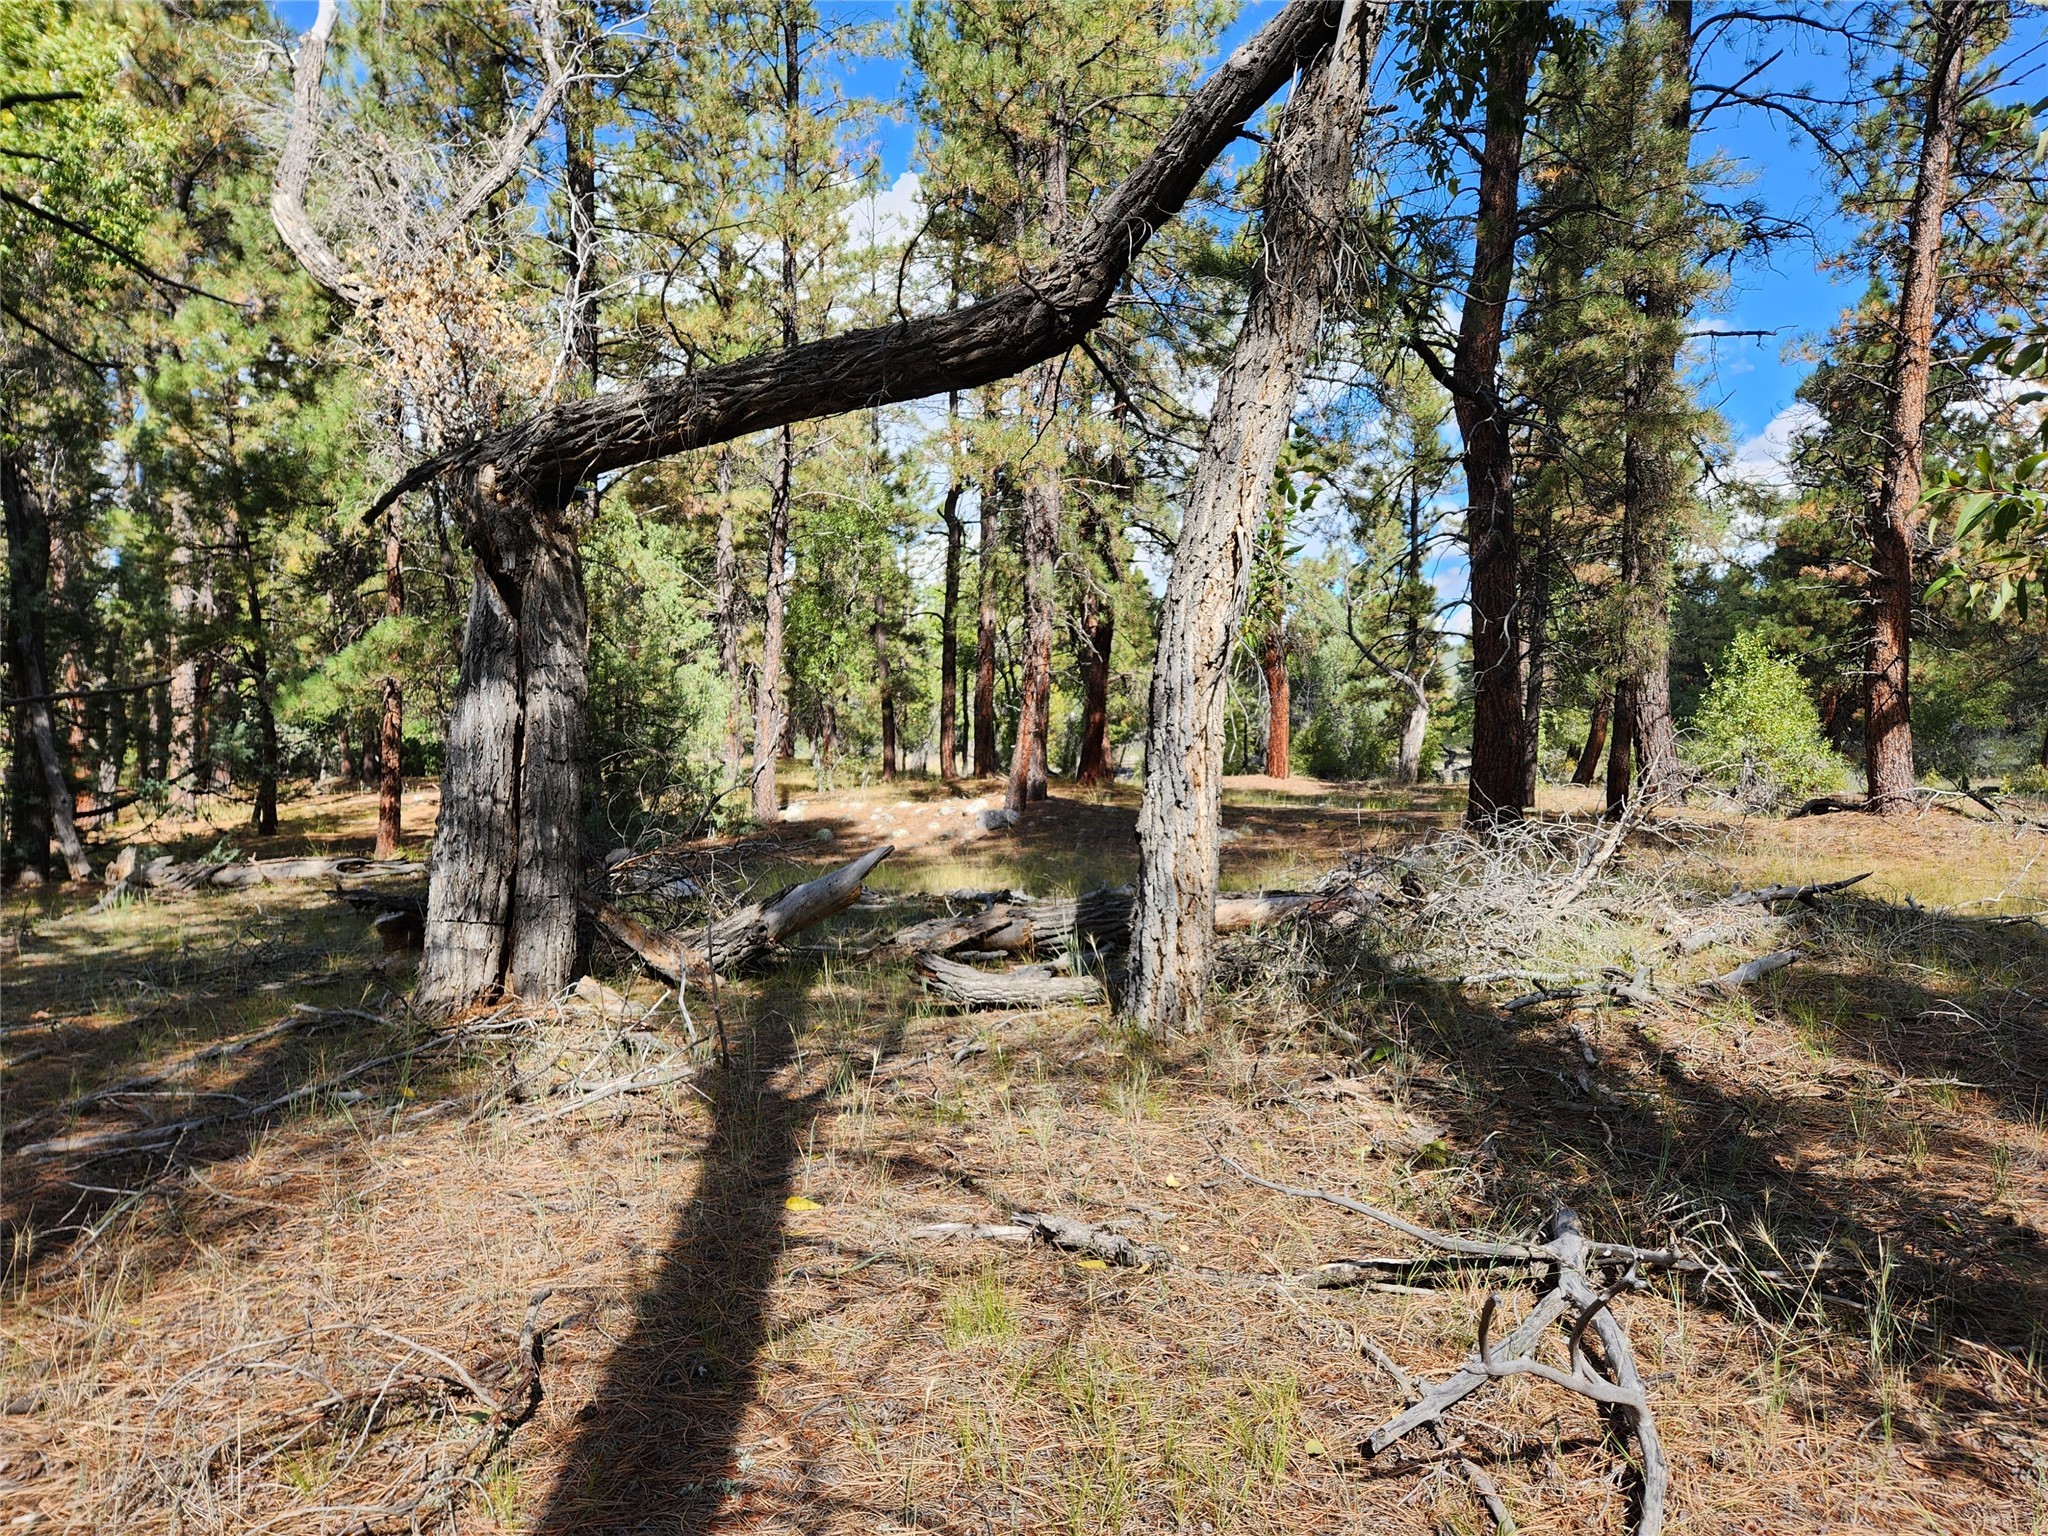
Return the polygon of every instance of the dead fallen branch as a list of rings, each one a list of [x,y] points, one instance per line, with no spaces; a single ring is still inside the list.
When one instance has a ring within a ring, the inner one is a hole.
[[[708,925],[702,933],[685,936],[653,929],[605,904],[586,905],[602,931],[638,956],[648,968],[673,985],[683,986],[689,978],[734,972],[789,936],[850,907],[859,897],[864,878],[894,851],[893,845],[884,845],[827,874],[790,887],[765,902],[754,903]]]
[[[1870,871],[1837,881],[1809,883],[1797,886],[1780,884],[1753,890],[1740,890],[1720,899],[1713,905],[1738,906],[1753,904],[1767,905],[1783,901],[1795,901],[1808,906],[1817,906],[1820,897],[1846,889],[1870,878]]]
[[[1544,986],[1515,998],[1502,1005],[1503,1012],[1510,1014],[1548,1003],[1605,997],[1639,1006],[1650,1006],[1657,1000],[1646,971],[1638,971],[1633,975],[1611,970],[1604,978],[1596,982],[1558,987]]]
[[[1024,966],[1005,972],[986,971],[932,954],[918,955],[915,966],[932,991],[951,1003],[973,1008],[1036,1007],[1068,1003],[1098,1003],[1108,996],[1102,982],[1095,977],[1060,974],[1050,966]]]
[[[1036,898],[1007,894],[988,899],[978,912],[940,917],[904,927],[878,948],[905,953],[958,956],[964,953],[1027,955],[1049,959],[1077,953],[1095,959],[1127,948],[1134,895],[1129,887],[1101,887],[1074,898]],[[1215,931],[1228,933],[1274,924],[1313,908],[1321,898],[1308,892],[1279,891],[1223,896],[1216,902]]]
[[[1769,953],[1751,960],[1700,984],[1700,991],[1717,990],[1731,991],[1751,984],[1803,958],[1802,952],[1794,949],[1786,949]]]
[[[1440,1422],[1432,1418],[1426,1426],[1439,1451],[1453,1460],[1488,1512],[1501,1536],[1514,1536],[1515,1523],[1490,1476],[1469,1458],[1457,1453],[1457,1442],[1446,1435]],[[1422,1400],[1423,1392],[1403,1368],[1354,1324],[1354,1340],[1361,1354],[1374,1360],[1394,1381],[1398,1389],[1410,1399],[1411,1406]]]
[[[1072,1219],[1049,1214],[1019,1211],[1012,1214],[1012,1223],[1028,1228],[1053,1246],[1122,1267],[1164,1267],[1171,1263],[1169,1251],[1159,1246],[1141,1244],[1105,1229]]]

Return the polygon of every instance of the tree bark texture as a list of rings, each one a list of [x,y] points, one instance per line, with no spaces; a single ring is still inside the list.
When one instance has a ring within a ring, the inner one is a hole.
[[[1002,497],[1007,488],[999,474],[984,488],[981,502],[978,561],[978,603],[973,733],[974,774],[978,777],[992,777],[999,769],[995,701],[996,654],[999,620],[996,586],[997,562],[1000,547]]]
[[[1552,594],[1552,580],[1550,528],[1547,517],[1529,551],[1520,602],[1523,704],[1520,737],[1520,794],[1522,806],[1535,807],[1539,780],[1542,710],[1548,679],[1548,649]]]
[[[211,789],[208,709],[212,686],[212,666],[208,651],[208,629],[217,613],[209,565],[200,551],[187,497],[173,492],[169,507],[170,540],[168,598],[172,621],[174,662],[170,687],[171,739],[169,771],[174,803],[187,812],[196,807],[200,795]]]
[[[794,452],[793,430],[786,426],[779,433],[776,475],[771,494],[768,522],[762,656],[757,676],[752,779],[752,812],[755,820],[767,824],[779,818],[776,772],[783,732],[784,704],[781,695],[786,609],[790,585],[789,534]]]
[[[1577,759],[1572,782],[1580,786],[1590,786],[1595,782],[1607,738],[1612,697],[1604,688],[1592,704],[1586,738]]]
[[[53,836],[72,880],[90,880],[94,870],[76,826],[75,801],[58,752],[48,684],[46,613],[52,533],[47,505],[30,469],[15,452],[0,456],[0,500],[4,500],[9,576],[9,623],[16,694],[25,698],[16,735],[14,786],[19,793],[39,783],[41,804],[37,814],[16,825],[22,832],[34,827],[27,856],[40,875],[47,870],[47,838]]]
[[[581,796],[588,615],[574,529],[565,510],[498,502],[486,475],[470,493],[470,540],[479,552],[463,640],[460,677],[449,727],[441,812],[432,851],[425,945],[418,988],[421,1004],[446,1009],[498,994],[547,997],[569,984],[576,950],[575,915],[581,872]]]
[[[1264,771],[1267,776],[1284,779],[1291,775],[1291,692],[1284,638],[1278,629],[1270,629],[1265,636],[1261,651],[1261,663],[1265,682],[1268,705]]]
[[[1868,517],[1872,549],[1869,603],[1871,627],[1866,666],[1866,764],[1869,808],[1883,814],[1911,808],[1916,786],[1910,714],[1910,646],[1914,595],[1913,544],[1919,529],[1924,437],[1943,225],[1948,202],[1963,58],[1980,9],[1975,0],[1941,0],[1931,8],[1932,50],[1927,73],[1916,182],[1907,218],[1907,246],[1900,284],[1895,343],[1887,380],[1888,410],[1879,483]]]
[[[1304,66],[1282,115],[1268,158],[1263,211],[1263,252],[1229,364],[1223,372],[1191,484],[1162,608],[1139,821],[1140,856],[1130,973],[1122,1009],[1143,1026],[1163,1031],[1199,1027],[1212,964],[1228,663],[1247,600],[1256,523],[1272,492],[1272,479],[1325,305],[1333,290],[1355,151],[1370,96],[1366,77],[1385,14],[1380,4],[1358,6],[1356,26]]]
[[[250,822],[258,835],[274,835],[278,828],[278,806],[279,748],[259,565],[244,521],[231,513],[232,536],[242,563],[247,613],[246,655],[258,732],[257,778]]]
[[[380,760],[378,822],[373,856],[381,860],[395,857],[402,841],[403,743],[403,687],[396,675],[386,675],[382,680],[382,705],[379,736]],[[404,612],[402,505],[396,503],[387,514],[384,553],[384,611],[387,618],[398,619]]]
[[[941,512],[946,539],[940,645],[940,701],[937,740],[938,768],[942,781],[955,779],[957,767],[958,687],[958,613],[965,528],[958,509],[963,487],[957,479],[949,485]]]
[[[878,597],[878,607],[871,626],[871,639],[875,651],[879,700],[881,748],[881,779],[886,782],[895,780],[898,772],[898,720],[886,621],[880,609]]]
[[[1538,46],[1533,16],[1506,22],[1486,47],[1483,130],[1477,191],[1478,209],[1473,262],[1449,384],[1461,437],[1468,499],[1466,524],[1475,702],[1467,819],[1478,824],[1520,815],[1523,797],[1521,651],[1517,611],[1519,563],[1513,499],[1513,463],[1510,427],[1498,377],[1519,227],[1518,195],[1530,84]]]
[[[744,690],[739,641],[743,624],[740,581],[731,494],[731,449],[720,448],[716,471],[718,506],[714,546],[715,628],[720,674],[729,689],[723,750],[726,784],[737,785],[742,771]]]
[[[792,346],[681,376],[659,378],[551,407],[526,421],[425,460],[387,490],[372,509],[451,471],[492,464],[503,487],[521,486],[539,505],[592,476],[791,423],[971,388],[1010,377],[1068,350],[1098,324],[1132,263],[1158,229],[1177,214],[1216,158],[1236,140],[1249,118],[1288,81],[1305,59],[1327,53],[1341,10],[1326,0],[1291,0],[1193,92],[1151,150],[1122,183],[1096,199],[1047,267],[962,308]]]
[[[1043,742],[1049,719],[1052,634],[1052,592],[1060,513],[1060,486],[1056,470],[1042,466],[1027,478],[1022,497],[1024,636],[1018,721],[1005,800],[1006,809],[1021,812],[1027,804],[1046,799],[1048,785]]]
[[[1606,782],[1606,810],[1609,815],[1619,815],[1630,792],[1635,746],[1636,709],[1633,695],[1634,683],[1624,676],[1615,685],[1608,746]]]
[[[1076,787],[1095,787],[1115,779],[1107,744],[1108,701],[1115,629],[1115,596],[1119,578],[1115,529],[1099,495],[1090,497],[1079,531],[1082,547],[1079,663],[1083,682],[1083,727],[1075,774]],[[1114,448],[1105,478],[1107,491],[1120,510],[1130,495],[1128,466],[1120,443]]]

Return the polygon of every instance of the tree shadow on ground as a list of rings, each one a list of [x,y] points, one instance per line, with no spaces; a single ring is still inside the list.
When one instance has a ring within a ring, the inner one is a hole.
[[[712,1125],[693,1194],[664,1252],[659,1273],[637,1301],[633,1328],[612,1350],[597,1397],[585,1409],[544,1510],[532,1528],[540,1536],[609,1532],[705,1533],[731,1520],[754,1521],[772,1510],[792,1519],[800,1509],[845,1508],[804,1458],[794,1473],[753,1468],[738,1440],[749,1406],[759,1394],[763,1353],[774,1327],[770,1306],[787,1240],[786,1208],[806,1131],[829,1097],[822,1079],[803,1087],[799,1054],[819,976],[813,965],[793,963],[767,982],[728,1067],[709,1079]],[[900,1049],[904,1025],[898,1014],[873,1044],[877,1066]]]

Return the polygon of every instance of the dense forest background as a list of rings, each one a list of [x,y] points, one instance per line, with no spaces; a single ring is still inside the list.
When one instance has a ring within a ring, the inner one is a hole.
[[[1208,0],[845,8],[668,0],[646,6],[459,3],[349,8],[331,41],[324,121],[299,185],[329,271],[286,248],[273,214],[297,26],[262,4],[82,5],[24,0],[0,14],[0,423],[7,465],[11,693],[8,791],[8,871],[45,873],[82,827],[128,805],[245,805],[259,828],[299,785],[384,781],[396,848],[399,780],[439,775],[470,573],[462,532],[439,484],[364,518],[376,494],[419,458],[564,401],[970,300],[1031,269],[1152,144],[1208,60],[1249,21]],[[1917,773],[1964,784],[2048,773],[2048,667],[2030,595],[2034,404],[2023,345],[2043,290],[2037,146],[2025,99],[2037,39],[2003,6],[1821,8],[1770,22],[1631,6],[1396,10],[1374,68],[1376,110],[1344,234],[1341,281],[1257,535],[1248,612],[1229,658],[1225,766],[1344,779],[1458,775],[1473,752],[1472,542],[1453,364],[1477,282],[1475,188],[1502,103],[1520,117],[1496,390],[1513,504],[1514,645],[1526,782],[1608,776],[1615,688],[1669,656],[1668,724],[1694,774],[1769,803],[1861,784],[1875,484],[1931,58],[1958,25],[1961,84],[1942,241],[1913,594],[1912,749]],[[587,832],[594,845],[773,814],[777,757],[808,761],[817,785],[1010,768],[1028,659],[1026,539],[1035,516],[1052,530],[1052,673],[1043,762],[1084,785],[1140,770],[1157,610],[1204,421],[1259,259],[1260,134],[1249,134],[1149,248],[1091,340],[1020,379],[782,429],[591,480],[577,502],[589,629]],[[1854,307],[1809,318],[1801,429],[1782,475],[1748,473],[1714,404],[1713,349],[1740,288],[1816,260],[1866,283]],[[1825,227],[1764,203],[1714,134],[1738,110],[1801,133],[1830,177]],[[1843,76],[1828,92],[1756,84],[1787,49],[1817,48]],[[881,125],[915,132],[915,196],[882,175]],[[42,711],[67,807],[37,742]]]

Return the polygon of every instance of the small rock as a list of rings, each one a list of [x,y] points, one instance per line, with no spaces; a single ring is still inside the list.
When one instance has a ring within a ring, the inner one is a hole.
[[[981,812],[979,823],[984,830],[998,830],[1016,825],[1020,819],[1018,812],[1005,808],[997,808]]]
[[[830,827],[818,827],[812,835],[812,840],[819,843],[829,843],[836,839],[836,833]]]
[[[17,889],[25,890],[39,889],[44,883],[42,875],[32,867],[25,867],[18,872],[14,883]]]

